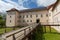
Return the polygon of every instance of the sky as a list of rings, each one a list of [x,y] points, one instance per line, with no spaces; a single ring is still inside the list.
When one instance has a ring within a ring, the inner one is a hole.
[[[56,2],[58,0],[0,0],[0,12],[4,12],[13,8],[15,8],[19,10],[29,9],[34,8],[42,7],[46,7]]]

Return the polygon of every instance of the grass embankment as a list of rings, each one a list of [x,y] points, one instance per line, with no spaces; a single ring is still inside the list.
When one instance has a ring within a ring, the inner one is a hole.
[[[6,32],[9,32],[14,30],[14,28],[0,28],[0,34],[6,33],[5,32],[6,29]],[[20,28],[15,28],[15,30],[19,29]]]
[[[37,30],[34,34],[34,40],[60,40],[60,35],[55,29],[51,28],[51,33],[50,31],[50,27],[46,26],[46,33],[44,27],[41,27],[37,29]]]
[[[6,32],[9,32],[13,30],[13,28],[0,28],[0,34],[6,33],[5,32],[6,29]]]
[[[47,40],[60,40],[60,35],[55,29],[51,28],[51,33],[49,27],[46,27],[46,33],[42,34],[44,35],[44,39]]]

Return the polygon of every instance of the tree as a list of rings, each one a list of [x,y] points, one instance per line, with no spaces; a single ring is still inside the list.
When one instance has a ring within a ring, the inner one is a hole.
[[[3,27],[5,25],[5,21],[4,21],[2,16],[0,14],[0,27]]]

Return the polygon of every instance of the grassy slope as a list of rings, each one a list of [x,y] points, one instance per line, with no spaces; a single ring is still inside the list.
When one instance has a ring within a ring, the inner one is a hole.
[[[60,40],[60,34],[58,33],[57,32],[57,31],[52,28],[51,29],[51,33],[49,33],[49,27],[46,27],[46,31],[48,32],[43,34],[45,38],[45,40]]]
[[[0,34],[1,34],[5,33],[5,28],[0,28]],[[6,32],[9,32],[13,30],[13,28],[6,28]],[[15,28],[15,30],[19,29],[20,28]]]
[[[41,28],[38,30],[36,31],[38,32],[35,32],[34,36],[35,34],[34,38],[35,36],[34,40],[60,40],[60,34],[58,33],[57,32],[57,31],[52,28],[51,29],[51,33],[49,27],[46,27],[46,33],[39,32],[42,30],[40,30]],[[43,30],[44,32],[44,27]]]
[[[5,32],[5,28],[0,28],[0,34],[6,33]],[[12,28],[6,28],[6,31],[9,32],[13,30]]]

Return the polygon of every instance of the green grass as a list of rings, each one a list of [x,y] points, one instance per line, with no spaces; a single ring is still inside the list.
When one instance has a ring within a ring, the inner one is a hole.
[[[44,39],[47,40],[60,40],[60,35],[55,29],[51,28],[51,34],[49,28],[50,27],[46,27],[46,33],[42,34],[44,35]]]
[[[51,28],[51,32],[50,33],[50,29],[47,25],[46,30],[46,34],[44,28],[45,27],[41,27],[37,29],[37,32],[35,32],[33,37],[34,39],[35,40],[60,40],[60,33],[58,33],[55,29]],[[42,33],[42,31],[43,31],[43,32]]]
[[[0,28],[0,34],[6,33],[5,32],[5,28]],[[6,32],[9,32],[13,30],[13,28],[6,28]]]
[[[56,33],[57,34],[53,33],[44,33],[44,37],[46,38],[43,39],[48,40],[60,40],[60,34]]]
[[[0,28],[0,34],[6,33],[5,32],[6,29],[6,32],[9,32],[13,30],[13,28]],[[16,30],[20,28],[15,28],[15,30]]]

